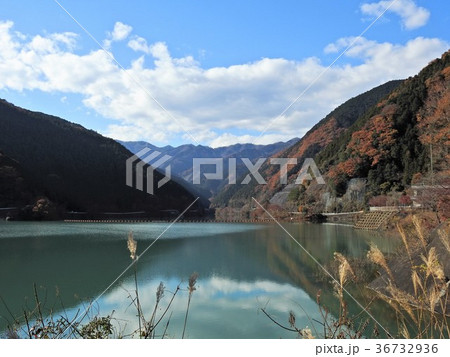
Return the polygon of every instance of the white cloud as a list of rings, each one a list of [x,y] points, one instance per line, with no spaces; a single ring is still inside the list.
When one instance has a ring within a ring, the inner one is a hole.
[[[403,25],[406,29],[411,30],[424,26],[428,21],[431,13],[425,8],[417,6],[413,0],[396,0],[387,11],[392,12],[400,16]],[[367,15],[376,16],[380,16],[383,12],[392,2],[391,0],[387,1],[382,1],[371,3],[365,3],[361,5],[361,12]]]
[[[130,26],[121,22],[116,22],[113,31],[108,33],[108,38],[104,40],[103,44],[104,48],[109,50],[113,42],[117,42],[125,40],[129,36],[132,31],[133,28]]]
[[[150,52],[150,48],[147,43],[146,39],[143,38],[138,36],[133,37],[128,43],[128,46],[135,51],[138,52],[140,51],[149,54]]]
[[[231,327],[235,336],[247,336],[256,332],[261,321],[277,332],[278,328],[275,324],[268,323],[265,316],[257,314],[257,310],[264,306],[270,311],[273,316],[287,316],[294,305],[294,301],[300,304],[309,313],[307,314],[301,309],[295,309],[298,325],[309,325],[312,318],[321,318],[315,302],[301,289],[292,285],[267,280],[245,281],[237,281],[221,276],[214,276],[198,280],[193,302],[190,306],[189,335],[194,338],[205,337],[204,323],[208,320],[208,326],[213,329],[225,326]],[[121,321],[125,325],[123,333],[129,333],[137,329],[136,312],[133,308],[126,308],[129,292],[133,290],[134,283],[129,278],[123,282],[121,286],[111,290],[99,302],[104,314],[114,309],[115,321]],[[156,302],[156,297],[155,293],[161,280],[165,280],[167,291],[173,290],[177,284],[177,278],[171,278],[168,283],[166,277],[156,277],[144,283],[140,289],[139,296],[143,311],[152,311]],[[173,301],[170,308],[171,316],[170,333],[179,336],[184,322],[186,307],[187,292],[182,290]],[[169,302],[171,295],[168,291],[161,302],[163,306]],[[220,314],[220,321],[215,318]]]
[[[104,134],[123,140],[147,140],[156,144],[166,144],[175,138],[193,141],[185,132],[190,132],[200,143],[220,146],[256,140],[259,132],[277,117],[270,130],[256,141],[266,143],[300,136],[333,109],[344,101],[373,87],[395,78],[404,78],[415,74],[431,60],[440,56],[450,45],[439,39],[418,37],[404,44],[381,43],[362,38],[345,55],[360,58],[361,65],[336,65],[323,74],[296,104],[280,117],[281,112],[326,68],[319,59],[312,57],[299,62],[280,58],[266,58],[250,63],[205,69],[191,56],[173,58],[165,43],[159,42],[150,44],[143,38],[134,37],[127,43],[133,50],[147,53],[124,65],[127,71],[123,72],[102,49],[85,54],[76,54],[76,35],[67,33],[42,36],[20,36],[14,31],[12,22],[0,22],[0,89],[57,92],[61,95],[81,94],[86,109],[114,120]],[[352,38],[343,38],[326,47],[328,51],[338,51],[351,43]]]
[[[132,30],[132,27],[121,22],[116,22],[114,26],[113,32],[111,33],[111,37],[113,41],[120,41],[124,40],[128,37]]]
[[[347,56],[353,54],[356,50],[360,51],[362,47],[367,47],[365,48],[372,47],[377,42],[373,41],[369,41],[363,37],[345,37],[339,39],[333,43],[328,44],[324,49],[324,53],[328,54],[333,53],[337,53],[346,49],[350,46],[346,53]]]
[[[69,50],[74,50],[76,46],[76,43],[78,36],[77,34],[69,32],[66,32],[62,33],[56,33],[49,35],[50,39],[58,43],[62,43],[66,45]]]
[[[430,52],[434,54],[430,58],[430,60],[438,56],[439,51],[444,52],[449,45],[438,39],[431,39],[422,37],[418,37],[409,41],[404,45],[398,45],[386,42],[380,43],[361,38],[347,51],[346,55],[351,57],[363,59],[364,64],[353,69],[360,71],[364,71],[368,68],[385,73],[390,73],[393,79],[397,72],[401,79],[410,75],[415,74],[425,65],[424,60]],[[333,44],[326,46],[329,48],[333,48],[338,51],[346,47],[354,41],[353,37],[339,39]],[[415,72],[408,74],[411,68],[416,68]],[[402,70],[402,63],[404,68]]]

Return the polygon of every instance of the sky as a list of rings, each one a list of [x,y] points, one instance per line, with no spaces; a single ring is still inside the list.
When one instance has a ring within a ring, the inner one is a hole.
[[[416,74],[433,59],[439,57],[450,48],[450,2],[445,0],[341,0],[279,0],[216,1],[196,0],[189,1],[175,0],[0,0],[0,98],[24,108],[58,116],[115,139],[130,141],[144,140],[156,145],[202,144],[216,147],[240,143],[266,144],[302,136],[315,124],[333,109],[347,100],[389,80],[406,78]]]

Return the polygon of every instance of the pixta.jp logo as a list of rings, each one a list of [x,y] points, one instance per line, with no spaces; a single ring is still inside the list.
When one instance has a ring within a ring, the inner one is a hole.
[[[224,177],[224,158],[193,158],[192,169],[192,182],[195,186],[201,184],[202,171],[202,167],[207,166],[214,166],[214,172],[203,172],[203,177],[208,180],[222,180],[227,179],[227,183],[231,185],[237,184],[246,185],[254,178],[258,184],[268,184],[259,171],[263,165],[267,160],[267,158],[259,158],[254,163],[248,158],[241,158],[241,167],[244,166],[247,172],[242,175],[243,180],[238,183],[237,176],[237,158],[227,158],[228,170],[228,178]],[[131,187],[134,187],[133,178],[135,171],[135,188],[144,192],[144,177],[146,177],[146,192],[150,194],[154,194],[154,171],[163,165],[173,157],[167,155],[163,155],[158,151],[153,151],[149,148],[145,148],[129,158],[126,162],[126,184]],[[317,184],[326,184],[317,166],[312,158],[306,158],[301,168],[296,177],[295,184],[301,185],[306,181],[316,180]],[[279,183],[282,185],[288,185],[288,166],[297,166],[297,158],[269,158],[269,165],[275,165],[279,167]],[[157,182],[157,187],[160,188],[171,179],[171,167],[169,164],[165,169],[164,177]],[[146,167],[146,175],[144,174],[144,167]]]
[[[217,180],[224,180],[224,158],[193,158],[193,184],[200,184],[201,180],[201,167],[207,165],[213,165],[216,171],[212,173],[202,173],[206,179]],[[295,184],[301,184],[305,181],[313,181],[313,175],[318,184],[326,184],[317,166],[312,158],[306,158],[295,180]],[[248,173],[239,184],[246,185],[250,182],[253,176],[257,183],[263,185],[268,184],[259,171],[263,165],[267,160],[267,158],[260,158],[253,164],[249,158],[241,158],[242,162],[246,168]],[[269,158],[269,165],[275,165],[279,167],[279,183],[282,185],[288,185],[288,165],[294,166],[297,165],[297,158]],[[228,158],[228,184],[232,185],[237,183],[237,158]]]
[[[149,148],[145,148],[140,151],[126,160],[126,185],[134,188],[133,181],[133,167],[136,162],[135,169],[135,177],[136,189],[144,192],[144,168],[146,165],[146,192],[152,195],[154,194],[154,171],[173,157],[168,155],[164,155],[158,159],[161,154],[159,151],[153,151]],[[171,167],[169,164],[165,169],[165,176],[157,182],[158,189],[171,180]]]

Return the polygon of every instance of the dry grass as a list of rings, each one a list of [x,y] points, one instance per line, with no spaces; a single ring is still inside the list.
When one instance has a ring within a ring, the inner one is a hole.
[[[367,257],[382,268],[386,273],[388,280],[384,288],[377,287],[380,297],[384,300],[395,310],[399,335],[406,338],[449,338],[450,334],[448,312],[449,300],[449,282],[444,270],[444,264],[448,259],[450,251],[449,236],[442,230],[437,232],[438,239],[445,249],[438,252],[437,247],[434,241],[430,245],[431,237],[424,234],[424,230],[418,217],[412,216],[412,222],[414,229],[413,234],[407,235],[404,228],[399,225],[399,230],[403,244],[403,251],[406,250],[407,256],[401,259],[399,255],[396,256],[397,262],[388,263],[388,259],[373,245]],[[396,274],[392,272],[391,266],[396,268]]]
[[[375,245],[371,243],[370,249],[367,255],[367,258],[372,262],[377,265],[378,265],[383,268],[388,275],[391,280],[394,280],[394,278],[391,270],[387,262],[386,258],[379,248]]]
[[[143,310],[140,302],[138,285],[137,270],[137,261],[139,257],[137,254],[137,243],[133,236],[132,232],[128,233],[127,247],[134,265],[135,297],[129,295],[137,311],[138,325],[138,330],[132,333],[131,337],[137,335],[138,337],[147,339],[156,337],[156,329],[168,312],[173,302],[175,297],[180,290],[180,286],[178,285],[170,300],[160,316],[156,315],[165,294],[165,286],[161,281],[156,291],[156,300],[155,305],[148,321]],[[198,273],[193,273],[189,279],[187,289],[189,293],[188,297],[188,301],[183,329],[182,338],[184,338],[186,328],[189,309],[193,292],[197,289],[195,287],[198,277]],[[164,331],[161,337],[164,338],[170,322],[170,315],[166,323]]]
[[[423,226],[423,221],[417,217],[410,217],[407,225],[397,224],[403,244],[398,253],[388,257],[376,245],[371,245],[367,257],[367,261],[376,265],[380,271],[380,276],[369,286],[378,292],[375,294],[389,305],[396,317],[396,325],[389,328],[388,337],[415,338],[435,338],[448,339],[450,335],[449,312],[449,263],[450,245],[449,236],[450,224],[435,233],[434,239]],[[317,301],[322,318],[319,323],[323,326],[323,331],[315,335],[322,338],[359,338],[363,336],[369,337],[370,319],[363,319],[359,316],[350,316],[348,310],[345,297],[346,285],[351,284],[362,287],[351,261],[339,253],[335,253],[333,262],[327,265],[336,279],[332,282],[339,304],[339,309],[336,317],[332,317],[328,310],[320,301],[320,291],[317,296]],[[289,316],[289,326],[285,326],[276,321],[263,309],[264,313],[273,321],[284,329],[295,332],[302,337],[306,337],[302,329],[296,327],[295,315],[292,311]],[[380,336],[376,323],[371,335],[374,339]],[[366,310],[370,312],[371,304],[366,304]]]
[[[316,298],[321,317],[321,321],[314,320],[314,321],[322,326],[322,331],[318,331],[314,329],[314,334],[309,327],[301,328],[296,326],[296,321],[294,312],[290,311],[288,322],[290,326],[286,326],[276,321],[264,308],[260,310],[277,325],[286,330],[297,333],[298,337],[308,339],[318,337],[318,338],[337,339],[349,338],[352,339],[361,338],[369,333],[367,330],[370,324],[368,318],[362,320],[361,316],[350,316],[347,303],[345,298],[346,288],[348,284],[353,283],[357,280],[357,276],[348,259],[340,253],[335,253],[333,266],[335,271],[333,283],[334,292],[339,302],[339,310],[336,318],[331,315],[327,307],[322,304],[321,299],[321,291],[318,292]],[[375,328],[372,333],[372,336],[377,336],[379,331]],[[303,308],[303,312],[306,313],[310,321],[313,321]]]
[[[191,300],[192,295],[196,288],[195,286],[198,278],[198,273],[194,272],[190,277],[188,283],[188,291],[189,293],[188,297],[188,301],[185,318],[184,323],[184,325],[182,335],[182,339],[184,339],[187,322],[188,316]]]
[[[134,233],[130,231],[128,235],[127,246],[128,249],[130,253],[130,257],[133,261],[136,260],[137,244],[137,243],[134,239],[133,234]]]

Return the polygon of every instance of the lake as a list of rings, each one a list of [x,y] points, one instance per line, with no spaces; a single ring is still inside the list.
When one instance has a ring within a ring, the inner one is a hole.
[[[161,281],[167,289],[157,314],[162,314],[178,284],[182,289],[176,296],[167,317],[171,316],[167,332],[167,338],[181,338],[188,297],[187,287],[189,276],[194,272],[198,272],[198,281],[191,301],[185,337],[193,338],[296,338],[294,334],[275,325],[259,310],[264,307],[280,322],[286,325],[290,310],[295,311],[297,326],[321,329],[312,319],[320,319],[316,298],[317,290],[322,289],[322,299],[327,302],[334,299],[329,287],[317,279],[318,266],[279,226],[271,224],[189,223],[176,223],[137,261],[137,272],[141,304],[147,318],[152,314],[156,299],[155,292]],[[137,223],[123,224],[44,222],[0,222],[0,295],[7,306],[0,301],[0,331],[4,331],[13,316],[20,316],[24,310],[34,307],[33,283],[37,285],[39,294],[46,311],[53,310],[55,315],[62,314],[74,315],[77,310],[81,311],[107,287],[131,262],[127,246],[128,232],[132,231],[138,244],[138,255],[168,227],[167,223]],[[327,224],[289,223],[282,226],[322,264],[329,262],[335,251],[354,257],[364,257],[371,241],[385,252],[393,252],[398,244],[396,239],[373,232],[358,231],[348,226]],[[128,295],[134,294],[134,269],[130,269],[94,304],[92,314],[107,315],[113,313],[117,330],[125,335],[137,327],[136,311]],[[166,318],[157,333],[162,334],[166,324]],[[376,315],[380,320],[387,321],[391,317]],[[350,304],[351,311],[358,312],[358,306]]]

